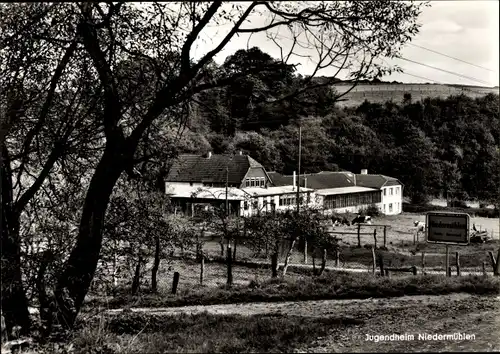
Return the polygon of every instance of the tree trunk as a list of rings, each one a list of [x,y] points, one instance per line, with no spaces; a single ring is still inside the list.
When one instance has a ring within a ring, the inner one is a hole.
[[[159,235],[155,235],[155,249],[154,264],[152,270],[152,279],[151,277],[152,290],[153,292],[157,292],[157,273],[159,268],[160,262],[160,239]]]
[[[40,317],[42,325],[42,329],[41,333],[43,338],[46,338],[52,331],[54,309],[52,305],[52,299],[47,294],[45,280],[45,276],[48,266],[53,259],[53,254],[49,249],[48,251],[44,251],[41,264],[38,271],[36,279],[36,286],[38,294],[39,304],[39,309]]]
[[[221,237],[219,242],[221,250],[221,257],[224,257],[225,252],[223,251],[225,250],[224,247],[224,237]]]
[[[313,249],[312,252],[312,259],[313,271],[313,275],[317,275],[316,266],[315,257],[315,253]]]
[[[283,278],[286,274],[290,259],[293,249],[295,245],[296,239],[294,239],[291,244],[289,248],[286,256],[284,265],[282,274]]]
[[[94,276],[101,250],[104,219],[112,191],[124,168],[122,162],[124,158],[119,152],[114,152],[107,148],[100,161],[91,180],[83,207],[77,241],[65,265],[64,270],[57,280],[55,295],[58,305],[58,321],[68,329],[72,328]]]
[[[318,276],[321,276],[323,273],[326,267],[327,255],[327,250],[325,249],[323,249],[322,260],[321,267],[319,271]]]
[[[140,285],[140,274],[142,262],[143,260],[141,255],[139,255],[138,260],[134,274],[134,276],[132,284],[132,290],[131,288],[132,295],[137,295]]]
[[[13,201],[11,171],[6,147],[2,143],[2,148],[0,154],[1,204],[0,202],[1,214],[1,263],[2,275],[1,290],[2,294],[1,299],[1,306],[7,329],[9,334],[14,326],[21,326],[21,334],[27,334],[30,330],[31,323],[28,308],[28,303],[22,282],[21,261],[21,254],[19,230],[19,213],[13,210]]]

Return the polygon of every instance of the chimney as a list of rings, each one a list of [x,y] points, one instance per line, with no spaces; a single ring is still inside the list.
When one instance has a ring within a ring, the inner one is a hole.
[[[239,155],[243,155],[242,151],[240,149],[239,154]]]
[[[361,169],[361,174],[365,175],[368,174],[368,170],[366,169]]]
[[[207,154],[207,158],[210,159],[212,155],[212,153],[210,150]]]
[[[293,171],[293,189],[295,192],[296,180],[296,173],[297,172]]]

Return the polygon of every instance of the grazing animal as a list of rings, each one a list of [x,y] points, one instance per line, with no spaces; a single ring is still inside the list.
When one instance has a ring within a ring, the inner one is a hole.
[[[371,222],[371,216],[362,216],[358,214],[356,218],[351,221],[351,225],[363,223],[366,223],[370,224]]]
[[[333,225],[335,226],[344,225],[349,226],[350,224],[346,217],[333,216],[332,219]]]
[[[416,226],[417,228],[417,233],[421,232],[425,232],[425,223],[421,221],[414,221],[415,228]]]

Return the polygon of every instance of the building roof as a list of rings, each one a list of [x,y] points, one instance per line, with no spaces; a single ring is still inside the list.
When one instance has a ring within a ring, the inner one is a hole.
[[[191,198],[208,199],[212,199],[225,200],[226,195],[224,187],[202,187],[190,186],[168,185],[166,188],[166,194],[172,198]],[[242,190],[234,187],[228,187],[228,200],[244,200],[248,197]]]
[[[340,172],[322,171],[321,173],[315,174],[300,174],[300,185],[303,186],[305,182],[306,187],[318,190],[320,189],[339,188],[355,186],[355,176],[352,172],[344,171]],[[293,176],[287,175],[282,175],[278,173],[268,173],[275,186],[293,185]]]
[[[363,187],[355,186],[350,186],[352,187],[335,188],[323,189],[315,191],[317,195],[327,196],[328,195],[350,194],[354,193],[371,192],[378,191],[378,189],[372,188]]]
[[[285,186],[279,186],[264,188],[254,187],[246,188],[241,189],[250,195],[265,196],[277,195],[295,193],[297,192],[292,185],[287,185]],[[314,192],[314,190],[310,188],[305,188],[301,187],[300,192]]]
[[[179,155],[172,166],[166,179],[167,182],[186,182],[209,183],[226,183],[226,166],[228,169],[228,184],[241,184],[249,168],[254,167],[261,167],[263,166],[248,155],[222,155],[212,154],[210,157],[190,154]]]
[[[356,174],[356,181],[358,186],[360,186],[379,189],[385,186],[402,185],[402,184],[398,179],[391,177],[379,174]]]

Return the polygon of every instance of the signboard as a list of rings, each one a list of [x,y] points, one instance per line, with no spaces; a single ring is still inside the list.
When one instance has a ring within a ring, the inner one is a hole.
[[[469,244],[469,234],[470,216],[465,213],[433,212],[428,212],[426,215],[426,230],[427,242],[431,243],[454,244],[458,244],[465,245]]]

